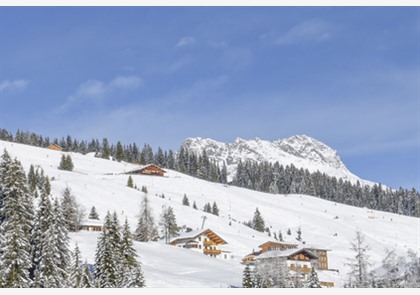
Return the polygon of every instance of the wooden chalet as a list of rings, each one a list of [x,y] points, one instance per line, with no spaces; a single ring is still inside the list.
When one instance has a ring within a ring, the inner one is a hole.
[[[82,221],[79,227],[79,230],[83,230],[93,232],[100,232],[102,231],[103,225],[102,221],[95,219],[88,219],[83,221]]]
[[[305,243],[304,247],[309,250],[317,256],[319,257],[318,261],[316,261],[315,266],[316,269],[324,270],[328,270],[329,269],[328,262],[328,256],[327,251],[331,251],[328,249],[327,249],[313,245],[306,245]]]
[[[145,165],[130,171],[125,174],[136,174],[149,175],[164,176],[164,173],[166,173],[166,171],[162,169],[158,166],[154,164],[148,164],[150,165]]]
[[[62,147],[56,144],[51,144],[53,145],[50,145],[46,148],[57,151],[62,151]]]
[[[204,230],[192,231],[181,235],[168,244],[179,247],[184,248],[190,249],[204,254],[209,256],[221,259],[228,259],[228,252],[222,250],[220,246],[228,243],[218,235],[208,228]]]
[[[261,245],[259,245],[260,251],[254,251],[242,258],[242,264],[254,264],[257,259],[286,259],[288,268],[291,275],[299,276],[303,276],[304,280],[305,281],[312,268],[314,268],[319,271],[328,271],[328,260],[327,249],[313,245],[299,244],[285,242],[269,241]],[[335,287],[333,282],[319,280],[321,285],[327,287]]]

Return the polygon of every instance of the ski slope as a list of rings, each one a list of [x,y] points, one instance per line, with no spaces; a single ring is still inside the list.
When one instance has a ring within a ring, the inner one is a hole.
[[[172,206],[179,226],[186,226],[194,230],[201,228],[204,216],[206,216],[204,227],[211,229],[229,243],[222,248],[231,251],[233,258],[229,260],[215,259],[196,252],[167,245],[162,242],[134,243],[144,270],[147,287],[224,287],[241,285],[243,267],[240,263],[241,258],[263,243],[273,239],[265,233],[256,232],[241,223],[251,220],[257,206],[272,233],[281,231],[286,241],[295,242],[297,227],[301,227],[303,240],[308,244],[318,245],[331,250],[328,255],[330,269],[336,269],[340,272],[320,272],[320,277],[334,282],[337,287],[342,287],[348,271],[346,264],[354,254],[349,249],[357,229],[361,230],[366,236],[371,249],[369,253],[373,269],[379,266],[386,248],[395,249],[398,255],[405,255],[409,248],[419,252],[419,218],[410,217],[339,204],[304,195],[274,195],[221,184],[212,183],[169,170],[164,177],[137,175],[132,176],[135,185],[140,188],[146,185],[155,220],[157,222],[163,206]],[[94,205],[100,217],[104,217],[108,211],[117,211],[121,225],[127,217],[133,232],[136,226],[140,205],[144,193],[126,186],[129,175],[120,174],[133,169],[136,165],[95,158],[91,155],[83,155],[76,153],[70,153],[74,164],[74,172],[57,170],[62,155],[66,153],[14,143],[0,141],[1,152],[5,149],[14,157],[18,157],[27,173],[31,164],[41,166],[52,181],[52,195],[58,197],[66,186],[70,187],[77,200],[85,209],[87,214]],[[98,233],[81,231],[77,233],[71,233],[71,249],[78,243],[84,260],[93,263]],[[219,217],[201,211],[206,202],[216,202],[220,211]],[[183,206],[181,201],[185,193],[188,197],[191,207]],[[192,204],[195,200],[199,210],[192,209]],[[292,232],[291,237],[285,233],[289,227]]]

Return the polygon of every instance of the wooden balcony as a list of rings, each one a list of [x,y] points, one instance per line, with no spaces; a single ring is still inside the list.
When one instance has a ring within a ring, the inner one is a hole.
[[[203,249],[203,253],[207,255],[219,255],[221,254],[221,250],[204,249]]]
[[[215,246],[216,244],[212,241],[204,241],[203,244],[205,246]]]

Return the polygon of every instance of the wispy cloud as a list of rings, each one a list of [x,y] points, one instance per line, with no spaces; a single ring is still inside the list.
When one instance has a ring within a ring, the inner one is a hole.
[[[1,81],[0,86],[0,92],[7,92],[5,91],[11,92],[20,91],[25,89],[29,83],[27,80],[21,79],[19,80],[15,80],[11,81],[7,80]]]
[[[177,48],[191,46],[195,44],[196,42],[195,38],[190,36],[184,36],[186,37],[182,37],[177,43],[175,47]]]
[[[281,45],[288,45],[307,42],[322,42],[330,39],[332,35],[332,28],[331,24],[323,20],[317,19],[311,19],[298,24],[285,33],[281,35],[276,37],[274,40],[275,43]]]
[[[108,83],[96,80],[89,80],[81,84],[73,94],[67,97],[66,102],[55,111],[58,113],[67,111],[71,106],[77,103],[88,100],[89,101],[99,101],[105,98],[106,96],[114,91],[127,91],[134,90],[141,86],[142,82],[141,78],[137,76],[117,76],[112,80]]]

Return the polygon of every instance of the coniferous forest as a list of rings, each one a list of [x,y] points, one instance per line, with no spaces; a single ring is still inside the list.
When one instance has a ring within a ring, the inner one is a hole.
[[[354,184],[346,180],[338,179],[319,172],[311,173],[307,170],[297,168],[292,165],[284,167],[278,163],[271,164],[267,162],[257,163],[248,161],[238,163],[236,174],[233,180],[230,184],[249,189],[271,193],[288,194],[304,194],[344,204],[405,215],[419,217],[420,195],[414,188],[410,189],[402,188],[395,190],[376,184],[372,186],[363,186],[358,182]],[[51,139],[32,132],[17,131],[15,135],[4,129],[0,129],[0,140],[9,141],[41,147],[47,147],[51,144],[56,144],[63,148],[63,151],[76,152],[84,154],[94,152],[97,157],[140,164],[156,164],[163,168],[172,169],[205,180],[221,183],[227,183],[227,170],[226,165],[220,166],[209,158],[204,149],[200,156],[182,147],[177,151],[164,151],[159,146],[155,153],[151,146],[145,143],[142,149],[135,143],[124,145],[120,142],[111,145],[106,137],[101,142],[97,139],[87,141],[74,139],[70,135],[65,138],[57,139]]]

